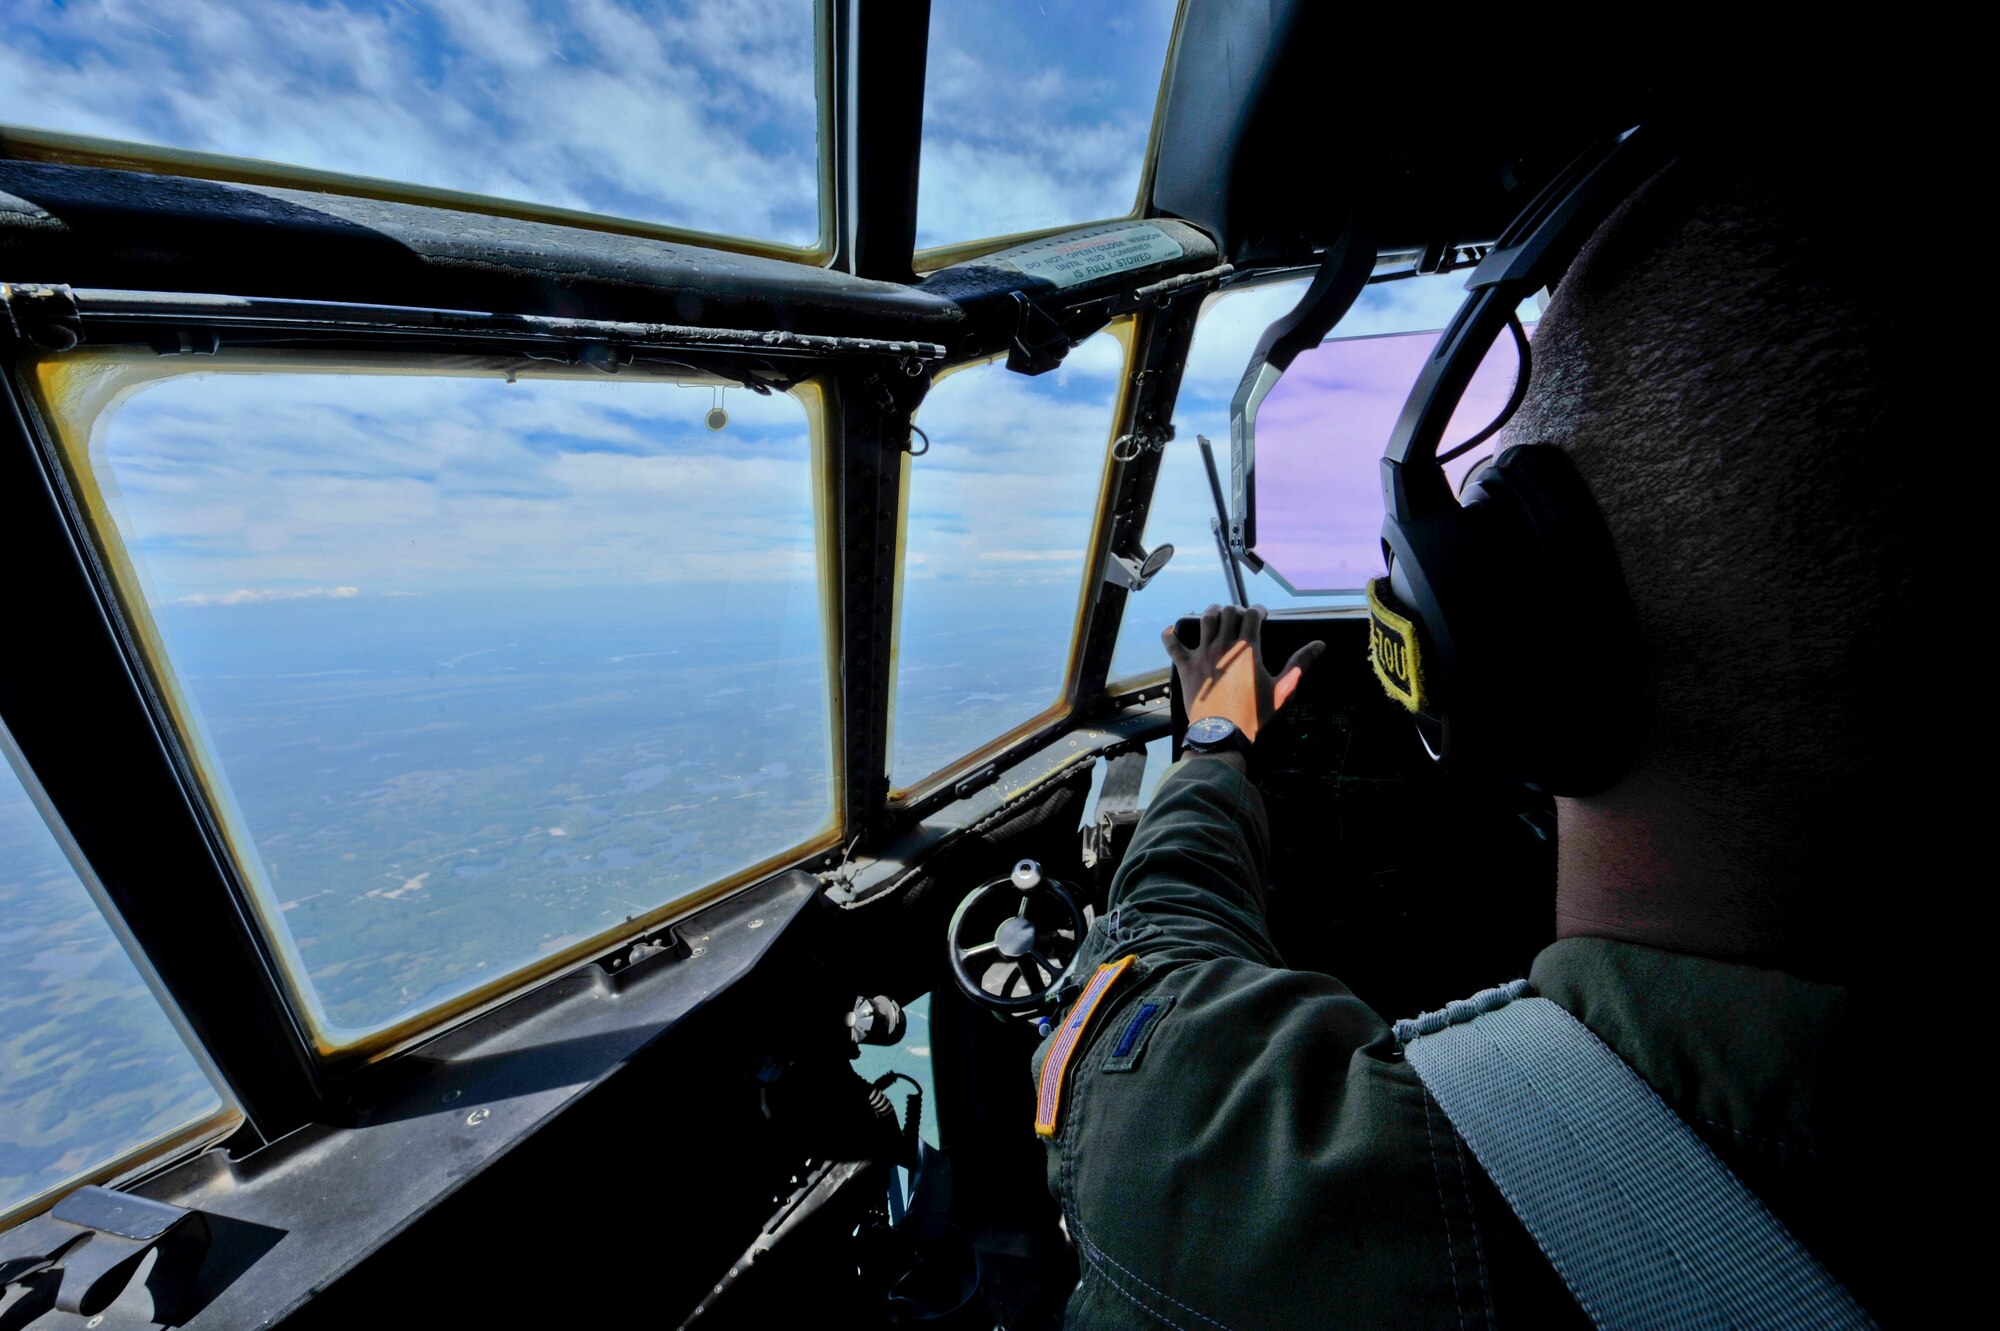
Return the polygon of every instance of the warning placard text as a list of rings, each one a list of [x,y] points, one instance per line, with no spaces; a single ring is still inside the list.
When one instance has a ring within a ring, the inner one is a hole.
[[[1181,246],[1156,225],[1126,222],[1007,250],[993,259],[1011,264],[1026,275],[1043,279],[1061,288],[1180,258],[1184,252]]]

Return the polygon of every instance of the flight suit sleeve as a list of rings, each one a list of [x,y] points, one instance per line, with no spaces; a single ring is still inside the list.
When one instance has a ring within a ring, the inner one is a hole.
[[[1105,1007],[1107,1012],[1163,974],[1209,961],[1242,962],[1259,969],[1283,966],[1266,926],[1264,880],[1269,851],[1269,830],[1261,796],[1253,782],[1226,762],[1191,756],[1170,767],[1142,818],[1109,890],[1106,913],[1091,927],[1071,964],[1059,996],[1061,1009],[1071,1010],[1096,970],[1130,956],[1134,964]],[[1036,1052],[1031,1067],[1039,1082],[1054,1037],[1052,1033]]]
[[[1394,1053],[1388,1024],[1332,976],[1285,968],[1265,922],[1269,832],[1260,792],[1228,763],[1197,757],[1176,765],[1163,780],[1114,878],[1105,915],[1091,928],[1065,986],[1066,998],[1032,1062],[1048,1182],[1082,1266],[1067,1324],[1078,1327],[1252,1328],[1328,1324],[1328,1309],[1346,1309],[1354,1325],[1447,1325],[1459,1319],[1453,1291],[1476,1280],[1453,1267],[1439,1218],[1439,1168],[1458,1186],[1456,1157],[1434,1157],[1438,1144],[1420,1084]]]
[[[1269,856],[1269,829],[1262,798],[1254,782],[1226,762],[1190,756],[1171,767],[1141,821],[1111,885],[1105,945],[1119,954],[1133,953],[1165,963],[1237,958],[1270,966],[1283,964],[1266,925],[1265,879]]]

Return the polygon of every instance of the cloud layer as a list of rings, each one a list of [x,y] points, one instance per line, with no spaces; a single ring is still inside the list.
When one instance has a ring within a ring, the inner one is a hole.
[[[811,0],[732,0],[727,6],[614,0],[316,0],[312,3],[187,0],[168,6],[97,0],[61,5],[5,0],[6,41],[0,44],[0,122],[229,154],[486,194],[803,245],[818,236],[814,12]]]
[[[933,6],[927,70],[917,234],[920,248],[1124,214],[1134,208],[1175,11],[1176,0],[1042,0],[980,0]]]
[[[729,391],[730,426],[718,434],[702,424],[713,390],[632,379],[502,381],[498,377],[269,373],[194,375],[145,388],[103,423],[99,453],[126,540],[139,559],[155,602],[196,608],[318,598],[680,582],[702,584],[811,580],[816,577],[808,422],[799,400]]]
[[[0,122],[281,162],[807,246],[819,235],[817,69],[813,0],[732,0],[726,5],[677,0],[185,0],[168,7],[113,0],[61,4],[6,0],[7,43],[0,44]],[[1124,214],[1135,202],[1176,4],[1173,0],[975,1],[934,7],[927,72],[918,241],[925,246]]]
[[[741,583],[815,577],[809,423],[801,401],[728,391],[729,428],[716,434],[702,424],[713,390],[626,378],[579,381],[303,372],[201,373],[150,385],[103,421],[96,456],[122,532],[145,572],[153,601],[196,608],[306,599],[656,582]],[[919,414],[933,451],[912,463],[906,582],[997,586],[1050,585],[1073,597],[1096,503],[1124,348],[1108,333],[1086,341],[1059,370],[1031,380],[994,363],[957,371],[937,387]]]
[[[194,593],[175,598],[170,604],[182,606],[266,604],[275,601],[321,599],[349,599],[361,595],[361,588],[349,585],[336,587],[244,588],[218,593]]]

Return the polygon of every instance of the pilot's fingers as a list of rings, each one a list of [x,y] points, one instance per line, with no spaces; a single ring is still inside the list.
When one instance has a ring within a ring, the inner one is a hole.
[[[1222,608],[1219,604],[1212,604],[1202,613],[1199,646],[1206,646],[1217,639]]]
[[[1234,604],[1220,607],[1217,629],[1217,641],[1221,643],[1234,643],[1241,635],[1243,611]]]
[[[1290,659],[1275,681],[1273,687],[1273,711],[1281,709],[1295,692],[1304,673],[1325,649],[1324,641],[1315,641],[1300,648]]]
[[[1253,605],[1244,610],[1241,631],[1241,636],[1254,646],[1259,645],[1261,630],[1268,614],[1265,606]]]
[[[1285,672],[1296,671],[1301,674],[1312,665],[1325,650],[1327,644],[1322,640],[1316,640],[1301,647],[1286,663]]]
[[[1178,665],[1185,661],[1188,655],[1187,649],[1180,643],[1176,627],[1171,625],[1162,631],[1163,642],[1171,663]]]

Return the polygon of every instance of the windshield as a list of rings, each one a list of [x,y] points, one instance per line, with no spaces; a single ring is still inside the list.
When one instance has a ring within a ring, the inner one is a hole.
[[[814,0],[733,0],[727,7],[653,0],[423,0],[316,0],[312,3],[229,0],[146,6],[86,0],[80,3],[9,5],[0,50],[0,123],[267,161],[809,247],[821,234]]]
[[[64,433],[90,439],[79,475],[102,499],[95,516],[184,733],[301,998],[328,1049],[359,1043],[536,963],[558,963],[833,835],[831,700],[818,554],[820,464],[809,400],[637,378],[534,379],[491,373],[390,374],[291,359],[283,370],[178,376],[120,396],[96,419],[76,406]]]
[[[920,170],[917,245],[926,248],[1130,214],[1137,204],[1163,66],[1178,6],[1176,0],[1048,0],[1026,5],[1010,0],[941,0],[932,6]]]
[[[19,761],[9,733],[0,725],[0,1225],[50,1192],[102,1175],[152,1146],[188,1137],[225,1107],[211,1080],[93,898],[74,859],[30,788],[34,778]]]

